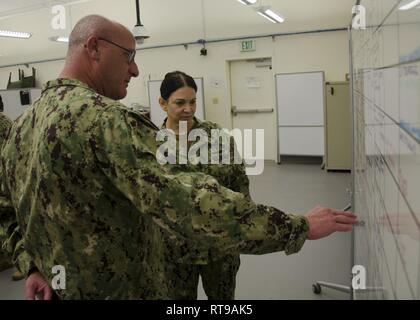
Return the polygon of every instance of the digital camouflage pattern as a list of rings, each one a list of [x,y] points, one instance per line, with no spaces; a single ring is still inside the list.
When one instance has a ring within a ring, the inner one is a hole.
[[[260,254],[283,250],[288,254],[298,252],[305,241],[308,229],[307,219],[301,216],[288,215],[274,208],[254,203],[243,195],[221,186],[214,178],[203,173],[182,171],[169,165],[159,165],[156,160],[156,126],[143,116],[126,108],[118,102],[100,95],[79,80],[57,79],[47,83],[43,89],[41,97],[16,120],[3,147],[2,170],[3,188],[11,202],[0,203],[0,221],[3,232],[8,234],[5,245],[14,255],[14,260],[24,274],[30,266],[28,256],[50,284],[53,277],[51,270],[56,264],[66,267],[66,289],[57,292],[61,299],[169,299],[168,281],[165,276],[165,252],[162,230],[174,241],[174,246],[185,261],[215,260],[231,253]],[[16,208],[16,216],[10,211]]]
[[[240,259],[239,254],[229,254],[215,261],[211,260],[195,264],[179,263],[180,257],[173,257],[173,261],[168,261],[167,266],[167,277],[170,284],[170,295],[173,299],[180,300],[192,300],[197,299],[197,288],[199,281],[199,276],[201,275],[203,287],[208,299],[213,300],[233,300],[235,295],[236,281],[236,275],[239,269],[240,263]],[[245,172],[245,167],[243,163],[239,164],[234,164],[234,157],[236,150],[235,143],[233,138],[229,139],[226,145],[230,148],[226,151],[222,140],[212,134],[212,130],[222,130],[222,128],[215,123],[208,121],[202,121],[194,117],[194,126],[190,129],[202,129],[208,135],[208,164],[189,164],[188,170],[202,172],[212,176],[223,186],[228,188],[236,192],[240,192],[250,199],[249,188],[249,180]],[[212,144],[218,144],[219,154],[218,160],[220,164],[211,164],[211,155],[210,150]],[[230,164],[222,164],[222,153],[225,151],[229,152],[230,158]],[[169,258],[175,252],[170,241],[167,245]],[[166,119],[161,128],[166,128]],[[180,169],[187,165],[179,165]],[[179,148],[174,152],[179,153]]]
[[[12,121],[6,116],[1,112],[0,113],[0,148],[3,143],[4,140],[7,135],[7,133],[10,128],[12,124]],[[12,267],[11,260],[6,253],[0,246],[0,271],[11,268]],[[0,232],[0,241],[5,236],[1,233],[1,229]]]
[[[5,115],[1,112],[0,113],[0,144],[3,143],[4,140],[7,135],[7,133],[10,128],[12,124],[12,121]]]

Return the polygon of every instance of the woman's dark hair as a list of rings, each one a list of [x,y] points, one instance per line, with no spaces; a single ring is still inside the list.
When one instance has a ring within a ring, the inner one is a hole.
[[[197,86],[193,78],[183,72],[179,71],[174,71],[166,74],[160,88],[161,97],[167,101],[171,94],[177,90],[184,87],[192,87],[197,93]]]

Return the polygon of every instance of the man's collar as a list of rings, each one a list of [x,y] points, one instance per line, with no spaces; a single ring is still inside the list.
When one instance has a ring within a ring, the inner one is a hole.
[[[57,79],[51,80],[45,83],[45,84],[42,89],[42,92],[55,87],[66,86],[71,86],[80,87],[94,92],[95,91],[91,88],[85,83],[81,81],[75,79],[65,78],[59,78]]]

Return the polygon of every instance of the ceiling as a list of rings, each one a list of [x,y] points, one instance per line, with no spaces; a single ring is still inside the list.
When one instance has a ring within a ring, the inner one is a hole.
[[[2,14],[5,13],[20,10],[30,9],[31,7],[38,6],[51,1],[39,0],[22,0],[18,1],[12,0],[2,0],[0,4],[0,11]]]
[[[18,0],[20,1],[12,0],[2,0],[0,3],[0,18],[7,18],[17,16],[21,14],[26,13],[37,10],[48,8],[58,4],[67,5],[74,4],[82,2],[93,1],[91,0],[58,0],[54,1],[48,0]]]
[[[351,18],[351,9],[357,0],[259,0],[259,5],[270,5],[273,9],[286,17],[286,22],[282,24],[273,24],[257,14],[253,8],[242,5],[236,0],[141,0],[141,21],[152,36],[144,45],[149,46],[175,43],[192,42],[201,39],[209,40],[214,39],[300,31],[347,27]],[[49,41],[48,37],[56,35],[68,35],[77,20],[85,15],[96,13],[120,22],[130,29],[136,24],[135,0],[80,0],[74,1],[18,0],[0,0],[0,29],[33,32],[32,38],[27,40],[13,39],[0,37],[0,66],[28,61],[61,57],[65,55],[66,45]],[[66,30],[53,30],[51,26],[52,15],[51,7],[56,4],[65,4],[66,12]]]

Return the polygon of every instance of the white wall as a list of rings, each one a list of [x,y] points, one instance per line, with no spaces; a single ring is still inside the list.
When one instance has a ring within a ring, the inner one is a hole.
[[[229,83],[228,72],[226,61],[233,59],[245,59],[255,57],[272,57],[274,74],[278,73],[312,71],[325,70],[326,81],[344,80],[349,65],[347,31],[332,32],[278,37],[273,41],[271,37],[256,39],[256,51],[251,53],[241,53],[239,47],[239,41],[230,41],[207,44],[208,56],[200,56],[201,45],[190,45],[187,50],[183,46],[142,50],[138,51],[136,61],[140,70],[140,77],[132,80],[129,88],[127,97],[122,101],[126,104],[137,103],[144,105],[149,105],[147,86],[147,80],[153,80],[162,79],[165,73],[177,69],[184,71],[195,77],[204,77],[205,106],[207,119],[218,123],[225,127],[231,128],[230,95],[227,88]],[[50,79],[57,77],[64,64],[64,60],[30,65],[37,69],[37,77],[39,85]],[[0,68],[0,89],[5,89],[10,71],[13,71],[13,76],[16,80],[18,67]],[[222,81],[220,88],[210,87],[210,81],[214,78]],[[30,70],[23,66],[19,66],[29,74]],[[218,98],[218,104],[213,104],[213,98]]]

